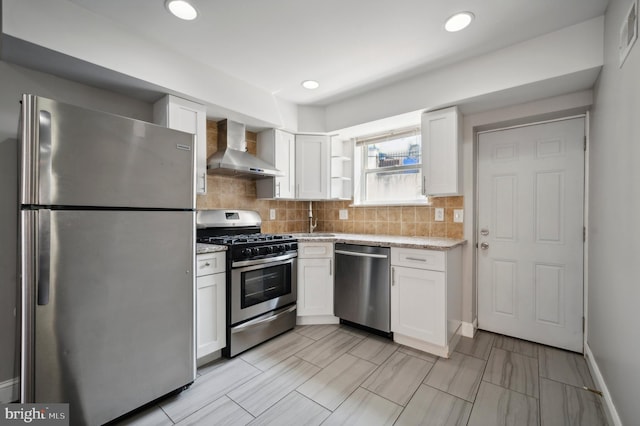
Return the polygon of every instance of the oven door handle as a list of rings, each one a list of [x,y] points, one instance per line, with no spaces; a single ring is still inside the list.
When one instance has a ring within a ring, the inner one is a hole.
[[[234,268],[257,265],[274,263],[275,262],[282,261],[290,259],[297,257],[297,252],[295,253],[291,253],[280,256],[254,260],[248,260],[244,261],[232,262],[232,267]]]
[[[297,305],[292,305],[294,306],[287,307],[277,311],[274,311],[273,314],[267,317],[262,316],[254,319],[235,327],[232,327],[231,332],[233,334],[242,332],[248,329],[256,326],[274,321],[283,316],[296,310]]]

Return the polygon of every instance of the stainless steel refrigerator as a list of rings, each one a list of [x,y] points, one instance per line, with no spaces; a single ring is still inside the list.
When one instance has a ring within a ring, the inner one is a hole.
[[[69,402],[71,424],[103,424],[155,399],[190,384],[195,378],[194,332],[195,168],[193,135],[114,115],[93,111],[31,95],[23,95],[20,127],[19,250],[22,312],[21,347],[21,402]]]

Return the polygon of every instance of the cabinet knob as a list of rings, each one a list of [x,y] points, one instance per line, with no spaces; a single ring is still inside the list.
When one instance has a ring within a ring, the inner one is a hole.
[[[205,265],[207,267],[212,265],[208,262],[206,262]]]

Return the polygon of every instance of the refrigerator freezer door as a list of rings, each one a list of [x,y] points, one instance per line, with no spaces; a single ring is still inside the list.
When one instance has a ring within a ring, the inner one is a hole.
[[[193,381],[195,377],[194,296],[194,212],[150,211],[91,211],[51,210],[38,212],[41,232],[37,237],[39,256],[38,272],[48,268],[48,297],[42,297],[45,285],[35,285],[32,304],[35,311],[35,402],[69,402],[73,424],[102,424]]]
[[[146,208],[191,209],[195,207],[194,181],[195,177],[195,155],[193,135],[166,128],[149,123],[86,109],[30,95],[24,95],[22,108],[21,141],[22,168],[21,203],[25,205]]]

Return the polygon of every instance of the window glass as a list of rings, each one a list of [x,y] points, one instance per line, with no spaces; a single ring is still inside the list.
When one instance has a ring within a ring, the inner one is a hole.
[[[362,160],[356,166],[356,172],[360,178],[359,187],[356,191],[355,201],[357,204],[401,203],[423,202],[427,199],[421,194],[422,184],[422,172],[421,167],[422,161],[421,136],[418,128],[407,131],[397,132],[391,135],[357,141],[358,152]]]

